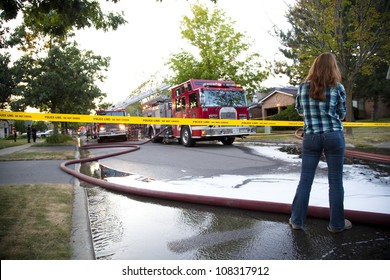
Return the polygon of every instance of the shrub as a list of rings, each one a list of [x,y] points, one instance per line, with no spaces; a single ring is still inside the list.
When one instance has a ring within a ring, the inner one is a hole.
[[[72,137],[68,135],[62,134],[54,134],[46,138],[46,142],[49,143],[57,144],[60,143],[66,143],[68,141],[72,140]]]
[[[295,109],[295,102],[294,104],[287,106],[287,108],[279,113],[270,117],[271,120],[275,120],[294,121],[302,121],[303,119],[297,112]],[[280,127],[273,127],[273,130],[294,130],[298,128],[296,127],[284,127],[278,126]]]

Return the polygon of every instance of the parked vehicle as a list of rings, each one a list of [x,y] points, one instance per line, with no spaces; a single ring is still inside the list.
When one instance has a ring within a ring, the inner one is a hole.
[[[44,133],[38,131],[36,134],[37,136],[37,138],[43,137],[45,137],[41,135]],[[24,134],[23,132],[21,136],[23,137],[27,137],[27,133],[25,132]]]
[[[87,137],[90,136],[92,137],[93,135],[97,138],[97,142],[100,143],[104,141],[115,140],[127,141],[129,136],[128,125],[121,123],[96,123],[94,127],[95,132],[87,131]],[[126,116],[125,109],[118,109],[114,110],[100,110],[96,111],[96,115],[104,117],[105,116],[113,116],[122,117]]]
[[[52,130],[48,130],[46,131],[42,133],[41,132],[41,137],[44,137],[45,138],[50,136],[54,134],[54,131]]]
[[[246,120],[249,118],[246,97],[245,93],[241,86],[232,81],[203,80],[192,79],[171,88],[171,98],[158,97],[143,104],[143,115],[147,117],[188,118]],[[147,134],[152,137],[159,133],[164,128],[169,128],[166,132],[159,136],[160,141],[167,141],[170,139],[176,139],[186,147],[191,147],[198,141],[219,140],[225,145],[231,145],[234,141],[236,137],[243,137],[256,133],[256,127],[240,126],[184,125],[176,125],[170,126],[164,125],[148,125],[147,130]]]
[[[40,134],[40,137],[48,137],[54,134],[54,130],[48,130]],[[58,133],[60,134],[61,132],[59,129]],[[37,136],[38,138],[38,134],[37,132]]]

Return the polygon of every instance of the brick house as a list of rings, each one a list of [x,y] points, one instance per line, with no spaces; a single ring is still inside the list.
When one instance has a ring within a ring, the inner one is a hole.
[[[285,87],[281,88],[275,88],[269,94],[259,93],[254,96],[253,103],[248,106],[249,112],[251,119],[266,119],[271,116],[279,113],[295,102],[298,88],[296,87]]]
[[[390,103],[386,102],[382,99],[376,102],[370,99],[360,99],[357,101],[353,101],[353,106],[358,109],[358,115],[354,117],[356,117],[359,119],[368,119],[372,120],[376,118],[379,118],[390,117]]]

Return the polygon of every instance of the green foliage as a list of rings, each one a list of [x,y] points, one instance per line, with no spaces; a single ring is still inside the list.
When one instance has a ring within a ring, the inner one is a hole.
[[[17,1],[8,0],[0,2],[0,49],[15,47],[24,52],[26,56],[19,60],[16,67],[9,67],[9,59],[7,55],[0,54],[0,108],[8,107],[12,95],[22,96],[27,93],[31,95],[37,83],[44,82],[42,76],[45,70],[44,60],[45,52],[50,49],[46,64],[53,63],[53,57],[56,47],[61,48],[71,34],[71,30],[92,27],[106,31],[110,29],[116,30],[121,25],[126,23],[122,13],[106,13],[102,11],[99,0],[73,0],[65,1],[59,0],[43,1],[29,0]],[[97,77],[98,69],[105,70],[108,64],[108,58],[98,58],[91,53],[86,52],[79,56],[83,56],[78,65],[73,59],[74,66],[69,64],[68,68],[73,68],[74,78],[70,87],[80,86],[80,91],[84,93],[89,91],[90,95],[87,99],[86,104],[82,103],[78,106],[72,105],[79,105],[78,99],[74,99],[74,104],[64,103],[68,108],[58,110],[63,111],[83,109],[78,113],[85,113],[94,106],[91,101],[92,95],[103,98],[96,86],[92,82],[96,80],[102,80],[102,77]],[[42,98],[36,95],[26,96],[26,100],[21,100],[13,104],[13,108],[22,110],[29,104],[37,104],[42,109],[48,109],[55,113],[61,100],[54,100],[47,97],[48,93],[44,89]],[[23,24],[13,29],[3,26],[4,22],[14,19],[20,14],[23,19]],[[61,73],[54,75],[53,71],[44,78],[49,82],[46,88],[53,87],[52,92],[57,90],[55,80],[50,79],[62,78]],[[58,84],[64,83],[70,76],[68,72],[64,72],[64,79],[60,80]],[[18,83],[23,85],[15,91],[14,87]],[[58,92],[58,99],[61,99],[62,92]],[[81,96],[74,92],[67,95]],[[116,3],[120,0],[106,0]],[[84,61],[88,62],[84,66],[80,66]],[[41,83],[38,88],[42,89],[43,85]],[[47,104],[53,100],[54,104]],[[38,54],[37,59],[32,57]],[[36,74],[37,81],[33,80]],[[32,84],[23,84],[30,81]],[[52,51],[52,57],[49,56]]]
[[[378,116],[377,112],[378,106],[380,102],[384,102],[390,105],[390,81],[385,78],[389,67],[387,63],[382,62],[377,64],[373,71],[371,75],[363,74],[359,74],[357,77],[355,86],[354,90],[356,93],[356,97],[365,99],[373,102],[373,109],[371,115],[371,120],[377,120]],[[358,117],[358,113],[354,115]]]
[[[65,1],[61,0],[39,1],[32,0],[22,1],[11,1],[9,0],[0,2],[0,10],[2,10],[1,19],[8,20],[16,18],[19,12],[22,12],[25,25],[36,33],[40,33],[54,37],[64,37],[74,28],[78,29],[92,27],[106,31],[112,28],[116,30],[118,26],[127,23],[122,14],[114,13],[105,14],[101,9],[99,1],[83,0],[71,0]],[[119,0],[111,0],[115,3]]]
[[[376,65],[371,74],[367,75],[368,74],[362,74],[358,75],[356,84],[355,85],[356,96],[362,98],[366,98],[371,99],[380,96],[382,96],[384,100],[390,102],[390,81],[385,79],[388,70],[389,64],[382,62]]]
[[[127,113],[131,116],[142,116],[142,107],[141,102],[137,102],[130,105],[126,108],[126,113]]]
[[[38,132],[39,131],[44,131],[48,129],[47,123],[42,121],[34,121],[32,124],[33,127],[34,125]]]
[[[292,62],[277,62],[278,71],[289,75],[292,84],[297,84],[304,79],[315,57],[324,52],[329,51],[335,53],[340,66],[347,95],[347,121],[353,120],[352,109],[352,103],[353,89],[358,73],[371,73],[378,61],[382,60],[389,64],[390,60],[390,28],[388,24],[390,20],[389,1],[385,0],[360,0],[356,1],[342,0],[321,0],[317,1],[303,0],[298,0],[285,16],[292,27],[286,32],[279,30],[277,32],[283,46],[280,51]]]
[[[294,121],[301,121],[303,120],[302,116],[299,115],[295,109],[295,102],[294,104],[287,106],[287,108],[279,113],[279,114],[274,115],[269,118],[271,120],[275,120]],[[297,128],[295,127],[279,127],[275,126],[277,127],[273,127],[273,130],[294,130]]]
[[[15,87],[15,82],[13,76],[13,72],[12,67],[9,67],[10,60],[10,56],[7,54],[0,54],[0,109],[4,109],[8,105],[10,101],[11,95]]]
[[[54,144],[65,143],[69,141],[72,141],[72,137],[68,135],[64,134],[54,134],[46,138],[46,142],[49,143]]]
[[[181,32],[184,38],[199,51],[199,58],[187,51],[182,51],[171,56],[168,65],[174,72],[175,76],[171,78],[170,84],[176,84],[192,78],[203,79],[217,79],[232,80],[244,86],[248,91],[253,92],[260,87],[260,83],[266,79],[269,74],[268,66],[264,66],[258,54],[253,53],[247,54],[250,46],[243,33],[235,31],[233,27],[234,23],[224,12],[215,8],[211,11],[206,7],[199,4],[191,5],[192,17],[185,16],[182,21]]]
[[[278,114],[271,116],[270,119],[275,120],[295,121],[302,121],[303,119],[297,112],[295,108],[295,102],[294,104],[287,106],[288,107],[284,110],[283,110]]]
[[[38,56],[24,56],[15,63],[15,67],[19,84],[16,89],[16,94],[21,98],[11,104],[14,110],[22,110],[28,106],[38,108],[42,111],[46,111],[54,113],[87,113],[96,107],[95,100],[105,96],[95,84],[96,81],[102,81],[106,78],[101,72],[106,71],[109,64],[109,59],[95,55],[90,51],[83,51],[79,49],[76,43],[60,43],[49,50],[46,57]]]
[[[27,124],[26,126],[26,121],[20,120],[15,120],[13,126],[16,127],[17,132],[22,133],[26,132]]]

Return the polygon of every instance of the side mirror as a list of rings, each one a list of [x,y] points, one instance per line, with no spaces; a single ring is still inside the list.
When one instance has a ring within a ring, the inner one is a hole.
[[[206,99],[204,94],[203,91],[201,91],[199,92],[200,106],[203,107],[204,107],[206,102]]]

